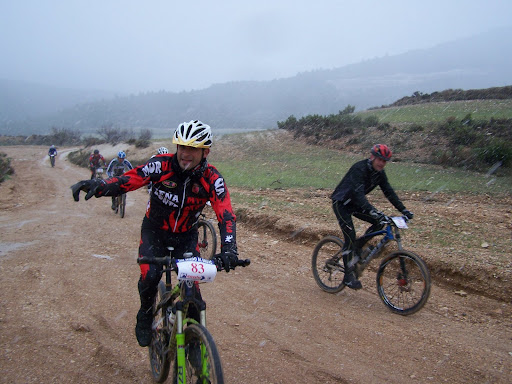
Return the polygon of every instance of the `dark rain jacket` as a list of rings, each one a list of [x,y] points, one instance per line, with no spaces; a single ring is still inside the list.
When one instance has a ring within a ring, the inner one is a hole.
[[[146,164],[136,167],[120,176],[105,180],[106,184],[101,191],[101,195],[108,196],[116,196],[120,194],[135,190],[152,182],[152,188],[145,216],[154,225],[160,229],[171,233],[182,234],[188,232],[196,227],[200,213],[209,200],[219,222],[219,226],[222,250],[227,251],[236,251],[236,218],[231,205],[230,196],[222,177],[215,167],[207,163],[206,158],[192,171],[182,171],[174,154],[163,154],[152,157]]]
[[[376,171],[373,167],[369,159],[365,159],[354,164],[349,170],[335,189],[331,196],[332,201],[341,201],[345,206],[350,206],[356,210],[363,213],[368,213],[374,208],[365,196],[378,186],[379,186],[386,197],[390,202],[398,211],[402,212],[405,208],[388,181],[385,171]]]

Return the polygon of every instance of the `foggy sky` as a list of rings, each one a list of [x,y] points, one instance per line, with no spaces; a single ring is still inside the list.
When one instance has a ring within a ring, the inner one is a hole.
[[[164,90],[173,92],[205,88],[216,83],[244,80],[269,80],[293,76],[300,72],[341,67],[350,64],[387,55],[395,55],[415,49],[423,49],[497,28],[512,25],[512,0],[432,0],[428,1],[358,0],[248,0],[188,1],[162,0],[151,1],[109,0],[0,0],[0,78],[33,82],[68,88],[97,89],[127,93]]]

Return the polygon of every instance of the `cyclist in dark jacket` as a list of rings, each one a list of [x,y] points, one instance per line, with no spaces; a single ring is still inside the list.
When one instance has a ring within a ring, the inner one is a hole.
[[[51,146],[48,152],[48,156],[57,156],[57,151],[55,145],[51,145]]]
[[[163,154],[152,157],[143,165],[136,167],[120,176],[104,180],[84,180],[72,186],[74,200],[78,202],[80,190],[86,192],[86,201],[93,196],[116,196],[139,188],[151,182],[153,185],[145,216],[142,223],[139,257],[159,257],[167,255],[167,247],[172,246],[176,255],[182,255],[186,252],[192,252],[194,256],[199,256],[197,223],[201,212],[209,200],[217,216],[221,238],[221,258],[227,272],[238,260],[238,252],[236,242],[236,218],[231,205],[229,192],[220,173],[206,161],[212,143],[210,127],[197,120],[181,124],[175,132],[173,138],[173,143],[177,144],[176,154]],[[162,273],[162,267],[152,264],[141,264],[141,274],[138,285],[141,304],[137,317],[136,334],[139,345],[146,346],[151,342],[152,307]]]
[[[372,224],[365,233],[373,232],[382,228],[381,222],[385,219],[385,215],[374,207],[367,199],[366,195],[379,186],[386,197],[394,207],[408,218],[412,220],[413,214],[406,209],[389,183],[384,168],[393,154],[386,145],[378,144],[371,149],[371,155],[369,159],[361,160],[352,166],[335,189],[331,196],[333,209],[344,236],[343,259],[345,270],[344,284],[353,289],[361,289],[362,285],[355,275],[354,267],[349,269],[348,265],[355,252],[359,252],[364,244],[356,243],[356,233],[352,219],[352,216]]]

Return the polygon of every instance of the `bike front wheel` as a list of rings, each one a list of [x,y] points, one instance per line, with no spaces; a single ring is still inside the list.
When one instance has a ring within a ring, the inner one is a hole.
[[[118,199],[119,213],[121,218],[124,218],[126,205],[126,194],[123,194],[118,197]]]
[[[344,275],[344,269],[342,255],[342,251],[344,244],[340,238],[333,236],[326,236],[317,244],[313,252],[312,259],[312,268],[314,279],[321,289],[330,293],[335,293],[339,292],[345,288],[343,281]]]
[[[388,255],[382,262],[376,276],[378,294],[381,299],[388,308],[393,312],[402,315],[409,315],[418,311],[424,306],[428,299],[430,294],[431,284],[430,275],[427,267],[423,260],[416,254],[408,251],[397,251]]]
[[[155,381],[162,384],[167,378],[170,370],[169,349],[169,340],[168,321],[165,308],[153,312],[153,319],[152,330],[153,334],[151,343],[148,349],[152,374]],[[155,309],[157,303],[159,303],[166,293],[165,283],[161,280],[158,285],[158,289],[155,301]]]
[[[224,383],[222,367],[220,356],[212,336],[206,328],[199,324],[191,324],[185,328],[185,366],[182,371],[177,365],[177,359],[175,359],[172,368],[173,376],[173,383],[179,383],[179,373],[183,372],[187,383]]]
[[[216,254],[217,242],[216,232],[213,224],[209,221],[201,219],[198,223],[198,244],[201,257],[205,259],[211,259]]]

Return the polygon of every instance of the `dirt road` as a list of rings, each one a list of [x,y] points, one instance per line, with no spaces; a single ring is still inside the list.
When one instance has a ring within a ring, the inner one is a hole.
[[[363,290],[356,292],[347,289],[336,295],[325,294],[315,285],[310,268],[311,245],[285,241],[241,222],[238,227],[239,248],[243,257],[252,259],[251,267],[219,275],[214,283],[201,286],[208,305],[209,327],[218,345],[227,383],[510,383],[512,379],[512,306],[510,302],[495,300],[474,293],[464,294],[447,286],[435,284],[426,307],[414,316],[402,317],[388,312],[376,294],[373,272],[363,275]],[[78,180],[88,178],[88,172],[68,163],[62,150],[53,169],[49,165],[46,148],[32,146],[27,150],[9,147],[0,149],[14,159],[15,176],[0,186],[0,383],[150,383],[151,379],[146,349],[138,346],[134,334],[135,317],[138,306],[137,283],[139,272],[136,262],[140,225],[147,200],[147,192],[140,190],[128,194],[126,215],[123,220],[111,212],[109,198],[73,202],[69,187]]]

